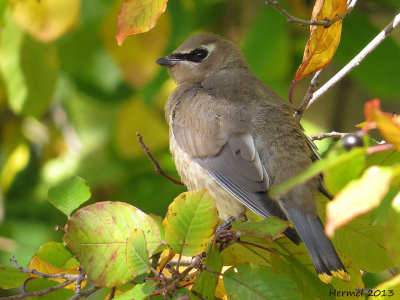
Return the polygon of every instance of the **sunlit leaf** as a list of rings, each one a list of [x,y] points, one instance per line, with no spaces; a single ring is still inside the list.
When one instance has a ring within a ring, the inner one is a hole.
[[[71,178],[59,185],[49,189],[48,196],[49,202],[53,204],[57,208],[62,211],[65,215],[69,216],[73,210],[74,210],[89,199],[91,195],[89,188],[85,183],[84,179],[76,176]]]
[[[147,299],[147,298],[154,290],[154,283],[151,281],[147,281],[146,283],[138,284],[133,287],[133,288],[126,292],[113,298],[115,300],[133,300],[131,299],[138,300]]]
[[[332,236],[337,228],[347,223],[351,220],[360,215],[370,211],[374,208],[379,205],[381,201],[388,191],[393,175],[394,169],[389,167],[383,167],[373,166],[366,170],[362,177],[352,181],[343,189],[338,193],[332,202],[328,203],[327,208],[327,222],[325,230],[328,235]]]
[[[382,112],[380,108],[380,101],[377,99],[373,99],[365,104],[364,108],[364,112],[368,123],[374,122],[379,129],[383,137],[385,138],[386,142],[390,143],[400,152],[400,116],[394,116],[393,114],[387,113]]]
[[[126,246],[126,256],[127,262],[130,268],[134,273],[139,275],[149,270],[150,266],[149,259],[149,255],[147,249],[147,244],[145,236],[143,230],[138,228],[132,232],[131,236],[127,239]]]
[[[328,27],[314,25],[310,26],[310,37],[306,45],[304,52],[303,60],[295,75],[292,88],[296,83],[312,73],[323,68],[330,63],[335,53],[340,41],[342,25],[341,19]],[[311,19],[319,21],[323,21],[325,18],[332,19],[346,11],[347,7],[347,0],[317,0],[313,10]]]
[[[79,263],[65,247],[62,243],[56,242],[47,242],[39,248],[28,264],[28,268],[36,270],[43,273],[52,274],[59,274],[63,273],[68,274],[79,274]],[[64,287],[70,289],[75,290],[75,285],[74,283]],[[51,278],[51,280],[61,283],[65,281],[65,279],[57,279]],[[82,287],[86,286],[86,281],[82,281]],[[33,275],[29,276],[35,278],[40,278],[39,276]]]
[[[215,201],[206,190],[200,190],[198,191],[192,191],[180,194],[170,205],[166,216],[163,223],[165,232],[165,237],[168,244],[173,248],[175,252],[180,253],[187,256],[192,255],[197,255],[206,249],[208,244],[213,237],[219,221]]]
[[[78,256],[80,262],[84,270],[88,275],[92,282],[98,286],[109,287],[120,285],[133,279],[135,275],[133,271],[131,271],[126,262],[126,242],[134,230],[139,228],[143,230],[146,239],[148,252],[151,256],[160,243],[160,234],[158,225],[152,218],[135,207],[123,202],[100,202],[83,208],[73,214],[68,222],[65,235],[63,239],[67,244]]]
[[[2,191],[5,192],[9,189],[16,175],[26,167],[29,161],[30,155],[29,147],[25,144],[19,144],[15,149],[8,157],[7,161],[5,163],[2,167],[0,174],[0,186]]]
[[[370,298],[379,300],[380,299],[385,299],[389,298],[393,296],[394,297],[398,295],[400,295],[400,275],[398,275],[393,278],[376,286],[371,292],[371,297],[368,298]]]
[[[283,273],[280,273],[271,268],[264,266],[259,266],[248,264],[240,264],[230,268],[224,274],[224,282],[227,294],[229,299],[291,299],[301,299],[298,288],[297,288],[296,284]]]
[[[58,63],[55,46],[51,44],[47,45],[34,40],[28,36],[24,36],[20,28],[13,23],[8,15],[8,11],[6,11],[6,26],[2,29],[2,33],[0,37],[0,67],[7,90],[8,102],[10,107],[14,113],[34,116],[39,117],[47,110],[52,98],[55,88],[58,75]],[[33,2],[38,2],[33,0],[27,1],[17,1],[18,3]]]
[[[165,11],[167,4],[167,0],[125,0],[121,8],[120,12],[118,16],[118,33],[116,36],[119,45],[121,45],[126,37],[129,35],[148,31],[149,30],[154,27],[159,16]]]
[[[54,40],[61,36],[75,26],[78,20],[80,12],[81,2],[80,0],[26,0],[22,1],[13,1],[13,16],[15,21],[35,38],[44,42],[49,42]]]
[[[400,265],[400,242],[399,244],[400,236],[400,192],[398,192],[394,199],[392,203],[392,208],[389,213],[387,223],[385,235],[385,240],[388,252],[391,257],[396,264],[396,265]]]
[[[214,299],[217,286],[218,282],[219,275],[208,271],[209,270],[219,273],[221,273],[222,267],[222,263],[219,252],[219,247],[215,244],[210,244],[207,250],[206,257],[204,265],[207,269],[207,270],[203,269],[197,277],[194,283],[190,297],[192,299],[198,299],[196,295],[200,294],[203,299]],[[193,291],[197,292],[193,296]]]
[[[18,269],[17,268],[0,265],[0,287],[3,289],[8,289],[15,288],[19,286],[24,283],[24,282],[29,276],[28,274],[24,273],[23,273]]]
[[[322,160],[317,161],[311,165],[308,169],[298,175],[295,176],[283,183],[270,189],[270,194],[273,198],[282,194],[296,186],[303,183],[312,178],[325,171],[335,167],[338,165],[346,163],[365,152],[365,148],[354,148],[350,151],[342,154],[338,156],[334,156],[326,158]]]

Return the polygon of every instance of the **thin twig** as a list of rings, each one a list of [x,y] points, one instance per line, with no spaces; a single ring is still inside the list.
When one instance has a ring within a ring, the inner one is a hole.
[[[70,284],[74,282],[76,280],[65,280],[67,281],[63,282],[62,283],[47,289],[40,291],[31,292],[27,292],[22,294],[12,296],[4,297],[0,298],[2,300],[7,300],[20,299],[30,297],[39,297],[48,294],[52,292],[60,289],[65,287]]]
[[[151,153],[149,148],[144,144],[142,135],[138,132],[135,134],[137,135],[137,139],[141,146],[144,151],[155,167],[155,169],[156,173],[161,175],[173,183],[179,185],[184,185],[182,182],[178,180],[173,178],[163,171],[159,164],[157,159],[155,159]]]
[[[79,295],[75,294],[74,296],[69,298],[68,300],[78,300],[87,297],[95,292],[101,288],[102,287],[93,286],[85,290],[81,291],[81,293]]]
[[[310,138],[313,141],[318,140],[322,140],[326,138],[342,138],[349,134],[350,133],[343,133],[332,131],[334,132],[327,133],[323,133],[311,135]]]
[[[391,144],[386,143],[384,144],[377,145],[375,146],[369,147],[366,151],[367,154],[372,154],[389,150],[393,149],[395,147]]]
[[[41,277],[45,279],[51,278],[56,279],[65,279],[71,281],[76,281],[81,278],[81,274],[67,274],[63,273],[59,274],[49,274],[40,272],[34,269],[30,269],[24,268],[18,264],[16,260],[15,261],[14,256],[10,257],[10,262],[23,273],[26,273],[34,275]]]
[[[336,22],[343,19],[348,16],[353,9],[357,1],[358,0],[352,0],[348,1],[348,7],[345,12],[331,19],[326,18],[322,21],[312,20],[306,20],[295,17],[289,14],[286,10],[282,9],[277,1],[271,1],[267,0],[265,4],[273,7],[280,13],[286,17],[288,22],[291,23],[297,23],[301,25],[301,26],[308,25],[313,25],[320,26],[329,27]]]
[[[301,118],[303,113],[307,107],[307,106],[309,102],[313,96],[314,92],[315,92],[318,85],[318,81],[323,69],[320,69],[322,70],[317,71],[314,76],[310,82],[310,84],[305,96],[304,97],[301,105],[296,111],[294,116],[299,122]]]
[[[357,55],[344,67],[335,75],[319,89],[315,92],[313,96],[307,106],[307,108],[312,105],[315,101],[329,90],[346,75],[363,61],[378,45],[382,43],[385,38],[394,30],[394,28],[398,26],[400,22],[400,12],[395,15],[393,20]]]
[[[108,300],[114,299],[116,290],[116,287],[113,287],[110,292],[110,294]]]

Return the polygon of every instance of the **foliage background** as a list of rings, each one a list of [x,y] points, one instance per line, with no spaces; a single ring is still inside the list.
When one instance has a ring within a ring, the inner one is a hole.
[[[147,33],[128,37],[120,48],[116,44],[117,17],[122,1],[40,0],[49,11],[35,12],[36,1],[10,1],[0,1],[0,263],[6,264],[12,252],[21,265],[26,265],[39,246],[50,240],[60,241],[63,233],[54,231],[56,225],[64,225],[67,219],[47,201],[47,192],[50,187],[73,175],[82,176],[91,188],[93,202],[108,200],[128,202],[148,213],[164,216],[169,203],[185,188],[174,185],[155,173],[152,165],[136,141],[136,131],[141,132],[145,142],[167,172],[177,176],[168,149],[168,131],[164,118],[163,105],[174,84],[168,77],[166,70],[155,64],[156,59],[173,51],[184,39],[198,31],[210,31],[218,33],[236,42],[243,50],[254,72],[286,100],[294,72],[301,61],[305,43],[309,34],[308,28],[289,23],[273,9],[265,6],[263,1],[183,0],[170,1],[166,12],[160,18],[155,28]],[[363,121],[363,103],[375,97],[381,98],[384,111],[400,112],[399,70],[400,32],[396,30],[389,38],[343,81],[305,113],[303,124],[309,134],[334,130],[346,132],[355,131],[354,125]],[[373,1],[359,1],[356,8],[344,22],[341,43],[331,65],[322,77],[321,82],[329,78],[365,46],[389,21],[398,7],[397,0]],[[309,16],[314,1],[288,1],[281,2],[294,15],[305,18]],[[307,79],[296,87],[294,97],[298,105],[308,84]],[[329,140],[318,144],[322,152],[328,146]],[[43,24],[57,32],[45,31]]]

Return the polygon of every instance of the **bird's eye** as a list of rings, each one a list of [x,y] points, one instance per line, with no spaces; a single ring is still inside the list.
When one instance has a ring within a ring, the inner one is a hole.
[[[190,55],[189,60],[195,62],[199,62],[205,59],[208,55],[209,54],[207,50],[203,48],[199,48],[194,50],[190,53]]]

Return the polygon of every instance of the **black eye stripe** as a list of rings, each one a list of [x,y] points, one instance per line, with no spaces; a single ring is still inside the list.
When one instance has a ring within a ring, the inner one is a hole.
[[[203,60],[207,57],[209,53],[207,50],[207,49],[202,48],[198,48],[188,53],[177,53],[172,55],[177,59],[194,62],[199,62]]]

